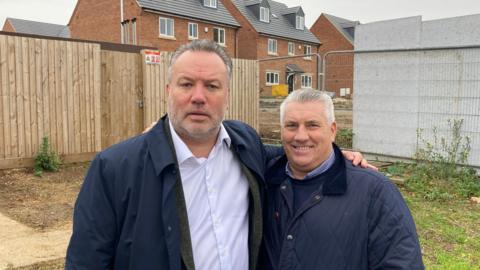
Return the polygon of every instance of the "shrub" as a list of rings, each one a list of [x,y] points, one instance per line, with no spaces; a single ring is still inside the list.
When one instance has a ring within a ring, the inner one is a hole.
[[[353,133],[352,129],[344,128],[338,130],[336,135],[335,142],[340,148],[347,148],[351,149],[353,144],[353,137],[354,133]]]
[[[56,153],[50,149],[50,146],[48,137],[43,137],[42,142],[39,153],[36,155],[35,159],[34,174],[37,176],[42,176],[44,170],[47,171],[58,171],[60,163],[60,159]]]
[[[470,152],[470,138],[466,136],[461,136],[461,128],[464,120],[449,120],[448,123],[450,133],[448,137],[440,137],[438,133],[438,129],[434,126],[432,140],[428,140],[423,137],[423,130],[418,130],[417,135],[417,139],[423,145],[417,151],[414,158],[418,161],[412,166],[410,175],[407,180],[406,187],[419,193],[425,198],[429,200],[447,200],[456,197],[468,198],[470,196],[476,196],[480,195],[480,180],[474,170],[465,165],[468,159]]]

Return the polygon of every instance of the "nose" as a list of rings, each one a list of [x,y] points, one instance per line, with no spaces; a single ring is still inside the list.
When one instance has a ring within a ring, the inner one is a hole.
[[[206,96],[205,95],[207,90],[202,84],[198,83],[193,87],[192,92],[191,100],[193,104],[204,104],[206,100]]]
[[[306,129],[303,125],[300,125],[296,131],[294,138],[297,141],[307,141],[309,138],[308,133]]]

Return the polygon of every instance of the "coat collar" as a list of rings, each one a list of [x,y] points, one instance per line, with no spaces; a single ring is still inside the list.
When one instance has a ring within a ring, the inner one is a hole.
[[[158,175],[167,167],[176,163],[175,152],[172,139],[168,125],[168,116],[164,115],[151,130],[146,133],[146,138],[150,155],[151,155],[155,170],[156,175]],[[247,142],[244,130],[240,130],[245,126],[239,126],[234,123],[236,121],[224,121],[223,123],[225,128],[231,139],[231,149],[236,152],[241,162],[251,170],[255,172],[260,179],[264,180],[264,170],[262,166],[264,163],[260,156],[261,151],[258,148],[262,145],[254,145],[254,142]]]
[[[161,172],[167,167],[176,163],[175,158],[176,160],[173,145],[172,138],[168,128],[168,118],[165,114],[156,124],[151,130],[146,133],[146,138],[148,146],[148,150],[152,159],[152,162],[154,166],[156,175],[160,175]]]

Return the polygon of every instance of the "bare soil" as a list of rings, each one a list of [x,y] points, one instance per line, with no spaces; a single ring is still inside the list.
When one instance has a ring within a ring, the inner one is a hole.
[[[59,171],[54,173],[48,172],[44,172],[43,177],[37,177],[33,175],[33,169],[27,169],[0,170],[0,212],[9,217],[38,231],[45,231],[65,228],[70,225],[74,203],[76,198],[88,165],[88,163],[81,163],[62,166]]]

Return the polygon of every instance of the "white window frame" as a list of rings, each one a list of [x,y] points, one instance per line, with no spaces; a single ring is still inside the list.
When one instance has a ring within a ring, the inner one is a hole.
[[[217,0],[204,0],[203,2],[205,7],[217,8]]]
[[[260,7],[260,21],[264,22],[269,23],[270,13],[269,8],[264,7]]]
[[[271,55],[277,55],[277,40],[275,39],[268,39],[267,50],[268,54]]]
[[[214,27],[213,30],[213,40],[219,44],[220,45],[225,46],[226,42],[225,41],[226,37],[225,36],[225,30],[224,28],[220,28]],[[216,30],[218,33],[219,41],[216,41],[215,38],[215,34]],[[222,42],[222,38],[220,34],[221,32],[223,35],[223,40]]]
[[[304,55],[307,55],[312,53],[311,50],[311,46],[309,45],[304,45],[303,48],[304,46],[303,51]],[[311,59],[311,56],[305,56],[304,59]]]
[[[304,88],[312,88],[312,76],[310,75],[304,74],[302,75],[301,76],[301,87]]]
[[[292,42],[288,42],[288,48],[287,46],[288,54],[288,55],[292,56],[295,55],[295,44]]]
[[[192,40],[193,39],[198,39],[198,25],[197,23],[193,23],[189,22],[188,25],[188,39]],[[193,31],[194,29],[194,33]]]
[[[300,30],[304,30],[304,17],[302,16],[297,15],[296,18],[296,29]]]
[[[278,85],[279,83],[279,72],[273,71],[266,71],[266,84],[267,86]],[[269,78],[271,79],[269,82]]]
[[[159,36],[164,37],[173,38],[175,34],[174,27],[174,19],[171,18],[159,17]],[[168,22],[171,22],[171,35],[168,34]],[[165,25],[165,27],[166,33],[163,33],[162,35],[162,20]]]

